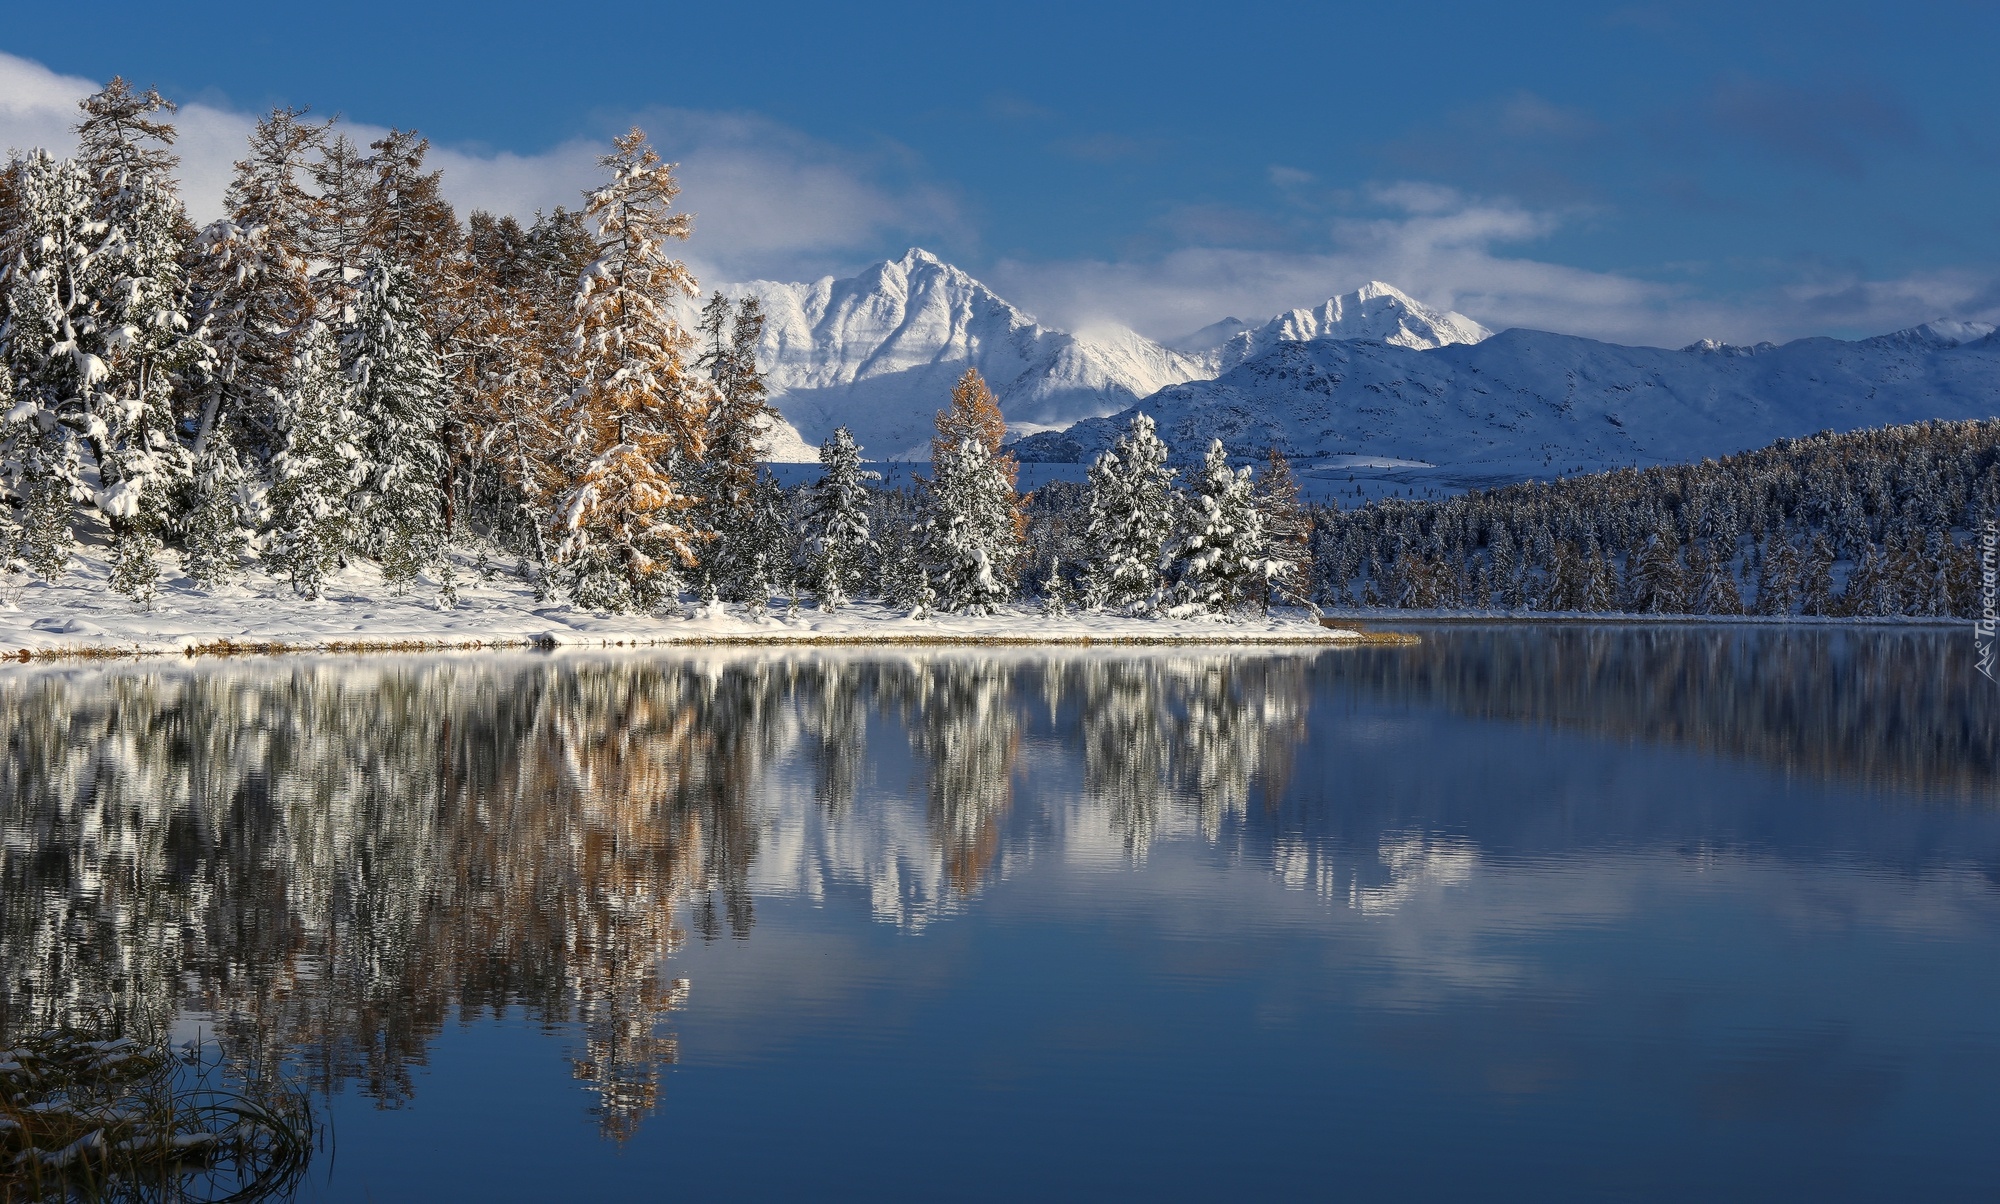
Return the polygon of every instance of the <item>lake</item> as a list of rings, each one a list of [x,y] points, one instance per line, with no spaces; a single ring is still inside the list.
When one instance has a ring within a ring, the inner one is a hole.
[[[1315,650],[726,650],[12,665],[0,670],[0,1030],[106,1018],[166,1026],[319,1093],[332,1138],[301,1189],[303,1199],[1044,1198],[1993,1199],[2000,1175],[2000,693],[1977,673],[1968,629],[1537,625],[1421,627],[1422,645]]]

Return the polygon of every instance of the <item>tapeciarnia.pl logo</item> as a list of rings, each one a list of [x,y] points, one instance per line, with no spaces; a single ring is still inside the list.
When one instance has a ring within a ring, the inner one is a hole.
[[[2000,606],[1996,604],[1996,596],[2000,594],[2000,521],[1990,517],[1982,528],[1980,550],[1980,615],[1975,621],[1975,644],[1978,656],[1977,668],[1991,681],[2000,682],[1996,675],[1996,628],[2000,628]]]

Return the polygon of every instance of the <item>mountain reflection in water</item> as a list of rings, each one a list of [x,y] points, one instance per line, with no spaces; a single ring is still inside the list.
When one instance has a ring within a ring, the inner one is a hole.
[[[1968,804],[1983,813],[2000,794],[2000,725],[1955,631],[1720,628],[1433,629],[1422,646],[1309,653],[1193,650],[1040,654],[720,651],[660,656],[515,655],[20,667],[0,674],[0,1034],[112,1016],[200,1020],[233,1055],[333,1092],[352,1086],[384,1108],[412,1101],[418,1068],[448,1021],[519,1010],[568,1037],[567,1055],[603,1134],[625,1140],[657,1108],[691,987],[674,969],[687,940],[756,942],[759,900],[829,901],[910,933],[976,907],[993,883],[1050,858],[1140,874],[1164,842],[1201,849],[1362,917],[1393,914],[1450,889],[1479,896],[1482,922],[1532,931],[1618,910],[1599,889],[1709,857],[1720,873],[1745,873],[1743,855],[1871,860],[1905,876],[1946,872],[1986,919],[2000,862],[1992,824],[1942,841],[1931,827],[1868,809],[1810,820],[1773,805],[1620,784],[1619,769],[1639,746],[1891,796],[1922,814]],[[1458,985],[1505,981],[1519,966],[1414,923],[1384,958]],[[1601,756],[1523,764],[1535,731],[1587,741]],[[1595,849],[1558,883],[1521,867]]]

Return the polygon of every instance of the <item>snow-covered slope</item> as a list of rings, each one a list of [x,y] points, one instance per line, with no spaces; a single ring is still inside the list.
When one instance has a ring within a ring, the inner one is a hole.
[[[1257,326],[1231,317],[1165,345],[1122,329],[1078,335],[1044,326],[963,271],[918,248],[897,259],[877,264],[853,277],[801,283],[754,281],[731,290],[760,296],[768,315],[760,361],[786,426],[773,433],[766,455],[777,461],[812,460],[815,447],[841,425],[849,425],[871,459],[927,457],[933,419],[966,366],[976,366],[994,390],[1016,436],[1061,428],[1090,417],[1114,413],[1169,385],[1211,378],[1285,340],[1365,338],[1416,348],[1479,341],[1491,333],[1462,315],[1431,310],[1390,286],[1377,281],[1317,306],[1283,313]]]
[[[1277,316],[1260,326],[1235,332],[1213,349],[1212,357],[1217,374],[1243,363],[1281,342],[1350,339],[1372,340],[1412,349],[1426,349],[1455,344],[1473,344],[1491,337],[1492,332],[1462,314],[1432,310],[1390,285],[1373,280],[1356,291],[1338,296],[1310,309],[1296,309]],[[1216,330],[1231,319],[1205,329]]]
[[[1028,460],[1083,461],[1107,446],[1136,410],[1152,414],[1179,459],[1197,456],[1214,436],[1242,455],[1275,445],[1294,458],[1346,457],[1436,465],[1461,480],[1544,477],[1574,470],[1699,459],[1818,431],[1938,418],[1989,417],[2000,413],[2000,339],[1985,325],[1942,322],[1856,342],[1820,338],[1746,348],[1705,342],[1676,350],[1629,347],[1528,330],[1511,330],[1477,343],[1418,350],[1374,341],[1282,342],[1213,380],[1174,385],[1123,413],[1021,441],[1016,450]]]
[[[927,456],[933,419],[967,365],[977,367],[993,388],[1015,433],[1028,433],[1119,410],[1165,386],[1211,375],[1203,359],[1178,353],[1129,332],[1086,338],[1044,327],[972,277],[923,250],[913,249],[899,259],[877,264],[854,277],[802,283],[752,282],[733,291],[759,295],[768,313],[761,358],[774,403],[805,443],[816,446],[841,425],[849,426],[871,459]]]

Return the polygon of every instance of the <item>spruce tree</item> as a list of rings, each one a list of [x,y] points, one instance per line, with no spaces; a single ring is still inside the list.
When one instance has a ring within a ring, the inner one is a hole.
[[[1587,546],[1587,582],[1583,609],[1593,612],[1606,612],[1615,609],[1617,592],[1615,575],[1595,535],[1590,535]]]
[[[307,270],[318,201],[300,184],[326,128],[302,121],[303,110],[280,108],[259,120],[251,136],[249,156],[235,164],[235,174],[224,200],[227,216],[205,228],[196,243],[193,273],[198,315],[218,360],[202,385],[193,453],[199,458],[217,424],[229,424],[237,449],[261,468],[283,443],[283,417],[273,408],[293,359],[295,340],[316,314]]]
[[[762,619],[771,595],[794,578],[794,540],[788,496],[770,473],[764,471],[754,482],[742,524],[736,531],[743,542],[735,559],[737,575],[736,587],[741,601],[747,603],[753,617]]]
[[[232,583],[238,577],[242,558],[249,549],[254,521],[251,511],[252,483],[226,427],[214,431],[202,455],[194,460],[186,495],[186,512],[180,517],[185,549],[183,561],[187,574],[197,587],[208,591]]]
[[[755,359],[765,323],[759,300],[751,296],[733,304],[718,291],[703,308],[697,329],[705,348],[696,364],[705,371],[714,392],[707,423],[705,458],[697,477],[702,499],[694,514],[709,538],[701,556],[703,569],[720,587],[722,596],[733,601],[755,601],[759,583],[751,578],[764,555],[758,530],[756,489],[759,478],[759,444],[777,413],[766,402],[766,389]]]
[[[805,537],[810,577],[822,611],[835,612],[860,590],[868,559],[876,547],[871,537],[867,481],[882,479],[879,473],[861,470],[861,450],[845,426],[838,428],[818,451],[824,473],[809,494]]]
[[[283,384],[281,404],[287,419],[282,448],[272,459],[274,482],[270,491],[271,525],[264,556],[269,571],[289,578],[300,597],[320,598],[326,578],[340,566],[354,538],[354,518],[349,502],[367,472],[354,435],[360,421],[352,409],[353,382],[341,369],[338,344],[326,326],[315,322],[302,334]]]
[[[1824,533],[1815,533],[1802,562],[1799,583],[1800,614],[1812,616],[1824,616],[1834,613],[1835,599],[1833,594],[1832,571],[1835,559],[1833,547]]]
[[[1260,609],[1267,609],[1273,591],[1283,604],[1311,608],[1311,553],[1309,541],[1311,524],[1300,502],[1300,487],[1287,459],[1275,445],[1267,450],[1265,475],[1257,482],[1256,502],[1263,515],[1269,557],[1273,567],[1272,588],[1259,595]]]
[[[1565,540],[1557,543],[1542,595],[1536,609],[1551,612],[1573,612],[1587,609],[1591,589],[1590,564],[1573,542]]]
[[[107,226],[94,216],[94,187],[81,165],[37,151],[22,166],[16,203],[22,228],[20,256],[7,275],[8,320],[0,332],[0,356],[12,382],[14,402],[5,415],[5,487],[24,513],[26,559],[45,580],[54,581],[66,569],[76,545],[74,502],[95,498],[117,509],[123,496],[107,498],[86,483],[86,462],[101,458],[112,342],[103,309],[109,297],[108,259],[99,253]]]
[[[555,558],[577,603],[604,609],[650,609],[678,593],[680,568],[694,564],[699,534],[684,516],[694,502],[677,483],[704,456],[709,393],[685,363],[692,340],[673,313],[676,300],[695,297],[695,281],[683,264],[666,256],[666,243],[688,237],[691,216],[669,211],[679,186],[636,128],[616,141],[614,153],[599,161],[611,172],[610,182],[590,194],[584,216],[592,224],[596,256],[580,277],[574,332],[564,367],[573,384],[557,421],[574,472],[555,508]]]
[[[1172,602],[1167,612],[1174,617],[1229,614],[1256,590],[1266,588],[1277,568],[1269,556],[1261,513],[1254,501],[1251,469],[1231,469],[1222,440],[1214,439],[1190,491],[1182,528],[1171,553],[1173,571]]]
[[[936,416],[937,434],[933,440],[933,475],[923,495],[922,547],[928,590],[939,607],[960,613],[987,614],[1011,598],[1024,525],[1013,483],[1018,470],[1011,457],[998,452],[1005,428],[996,402],[976,370],[969,368],[954,389],[951,405]]]
[[[992,455],[980,442],[968,438],[933,458],[933,476],[925,493],[925,518],[922,537],[926,577],[938,607],[958,613],[987,615],[1013,596],[1011,570],[1019,547],[1013,491]]]
[[[1157,436],[1152,418],[1140,412],[1110,450],[1100,455],[1088,470],[1088,523],[1085,534],[1089,557],[1084,570],[1083,600],[1088,609],[1121,608],[1151,604],[1160,593],[1163,553],[1173,532],[1180,505],[1166,446]]]
[[[1796,548],[1782,534],[1774,533],[1766,545],[1756,587],[1755,614],[1767,616],[1788,616],[1797,604],[1800,569],[1800,559]]]
[[[98,319],[107,332],[107,377],[95,400],[98,434],[92,439],[100,481],[95,499],[115,538],[113,586],[134,599],[150,601],[158,576],[155,554],[172,519],[170,501],[189,481],[191,462],[176,433],[177,385],[211,366],[207,343],[190,328],[190,291],[183,263],[190,227],[173,185],[175,127],[159,115],[175,111],[155,90],[137,94],[120,78],[82,103],[78,161],[95,185],[94,215],[105,228],[100,252],[106,285]]]
[[[1671,523],[1662,520],[1644,547],[1632,556],[1628,564],[1628,604],[1634,612],[1657,614],[1686,614],[1688,598],[1686,575],[1681,563],[1679,544]]]
[[[382,257],[372,264],[357,290],[352,323],[343,333],[341,351],[344,369],[351,383],[362,483],[355,499],[361,544],[381,561],[386,581],[400,594],[427,568],[438,573],[446,588],[443,425],[446,405],[444,381],[437,354],[416,310],[412,273],[401,264]]]
[[[1727,557],[1707,544],[1692,544],[1690,548],[1688,577],[1690,584],[1688,607],[1691,613],[1707,615],[1739,615],[1743,613],[1743,606]]]

